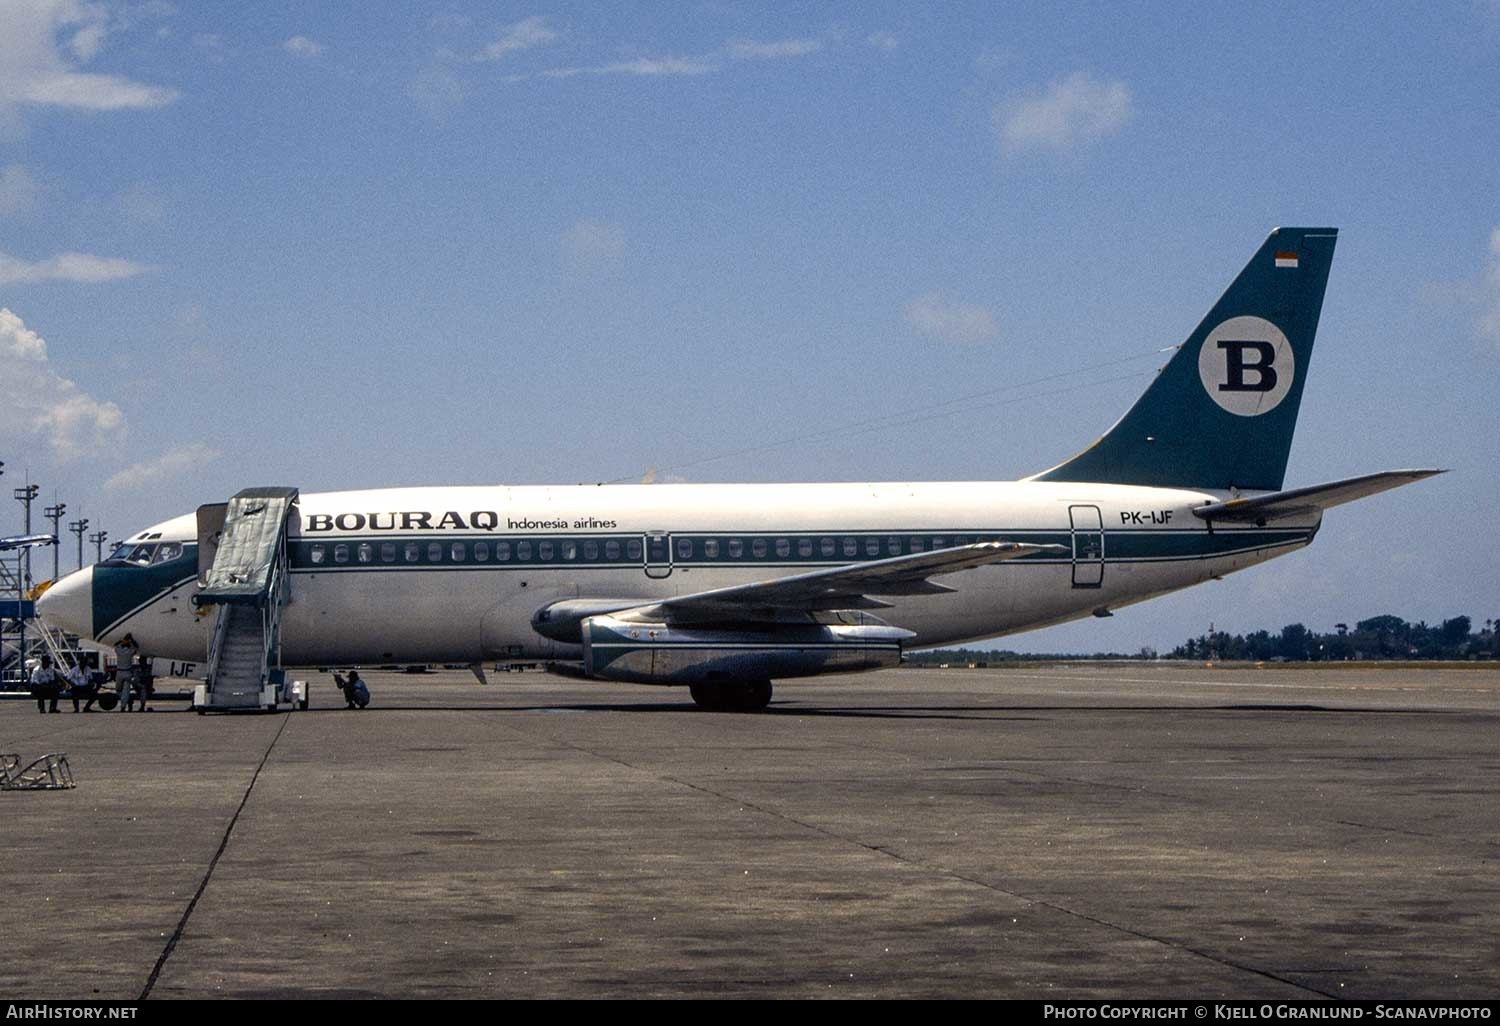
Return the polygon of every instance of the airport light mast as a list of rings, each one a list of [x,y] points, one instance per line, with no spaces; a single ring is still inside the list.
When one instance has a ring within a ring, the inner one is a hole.
[[[52,533],[55,539],[60,539],[59,523],[66,511],[66,504],[58,503],[44,508],[43,513],[44,517],[51,519],[53,524]],[[53,569],[51,580],[56,581],[59,576],[59,565],[60,541],[53,541]]]
[[[21,546],[17,560],[17,593],[19,624],[18,641],[19,669],[21,679],[24,684],[26,674],[25,664],[26,654],[26,618],[21,615],[25,596],[30,584],[30,546]],[[24,535],[31,535],[31,505],[39,490],[39,485],[29,484],[13,490],[13,497],[24,505]]]
[[[24,528],[23,532],[26,536],[31,534],[31,505],[39,490],[39,486],[31,484],[13,490],[13,497],[24,505]],[[22,574],[22,581],[23,587],[30,587],[30,552],[25,549],[24,570]]]
[[[88,540],[92,543],[96,545],[96,562],[102,562],[102,547],[108,537],[108,531],[101,530],[89,536]]]
[[[69,523],[68,529],[77,536],[77,569],[82,570],[84,535],[89,525],[89,521],[86,517]]]

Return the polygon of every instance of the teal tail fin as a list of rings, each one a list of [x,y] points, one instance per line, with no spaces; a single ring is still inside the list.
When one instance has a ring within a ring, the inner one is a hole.
[[[1103,437],[1074,457],[1030,480],[1132,484],[1151,486],[1280,490],[1283,480],[1337,236],[1334,228],[1279,228],[1270,236],[1137,402]]]

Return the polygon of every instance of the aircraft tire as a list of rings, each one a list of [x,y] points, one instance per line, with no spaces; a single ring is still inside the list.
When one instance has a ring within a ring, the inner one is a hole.
[[[725,711],[725,696],[723,686],[717,682],[702,682],[689,685],[689,690],[695,704],[701,709],[707,711]]]
[[[770,680],[706,682],[690,685],[690,693],[699,707],[707,711],[726,712],[762,712],[771,700],[773,688]]]
[[[749,681],[735,688],[736,693],[734,706],[735,711],[748,712],[761,712],[770,704],[774,687],[770,680]]]

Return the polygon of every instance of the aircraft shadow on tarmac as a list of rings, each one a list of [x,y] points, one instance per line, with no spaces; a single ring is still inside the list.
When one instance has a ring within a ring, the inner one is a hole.
[[[992,705],[955,707],[918,705],[845,708],[802,706],[779,702],[760,712],[760,716],[973,721],[1025,721],[1062,713],[1174,714],[1179,715],[1238,713],[1314,713],[1348,715],[1453,715],[1459,711],[1354,707],[1332,707],[1301,703],[1276,704],[1152,705],[1063,705],[1040,706]],[[613,713],[663,715],[746,715],[707,712],[682,702],[600,703],[489,706],[485,705],[373,704],[359,714],[405,712],[542,713]],[[328,707],[298,713],[355,714],[349,709]]]

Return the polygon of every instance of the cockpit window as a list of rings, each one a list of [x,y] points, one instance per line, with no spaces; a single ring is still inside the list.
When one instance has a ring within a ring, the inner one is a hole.
[[[157,553],[158,545],[149,543],[125,543],[118,546],[110,556],[111,561],[120,561],[142,566],[150,565]]]
[[[144,542],[128,542],[118,545],[110,554],[106,562],[117,563],[126,563],[138,566],[147,566],[166,563],[181,558],[184,551],[184,545],[179,542],[166,542],[146,541]]]

